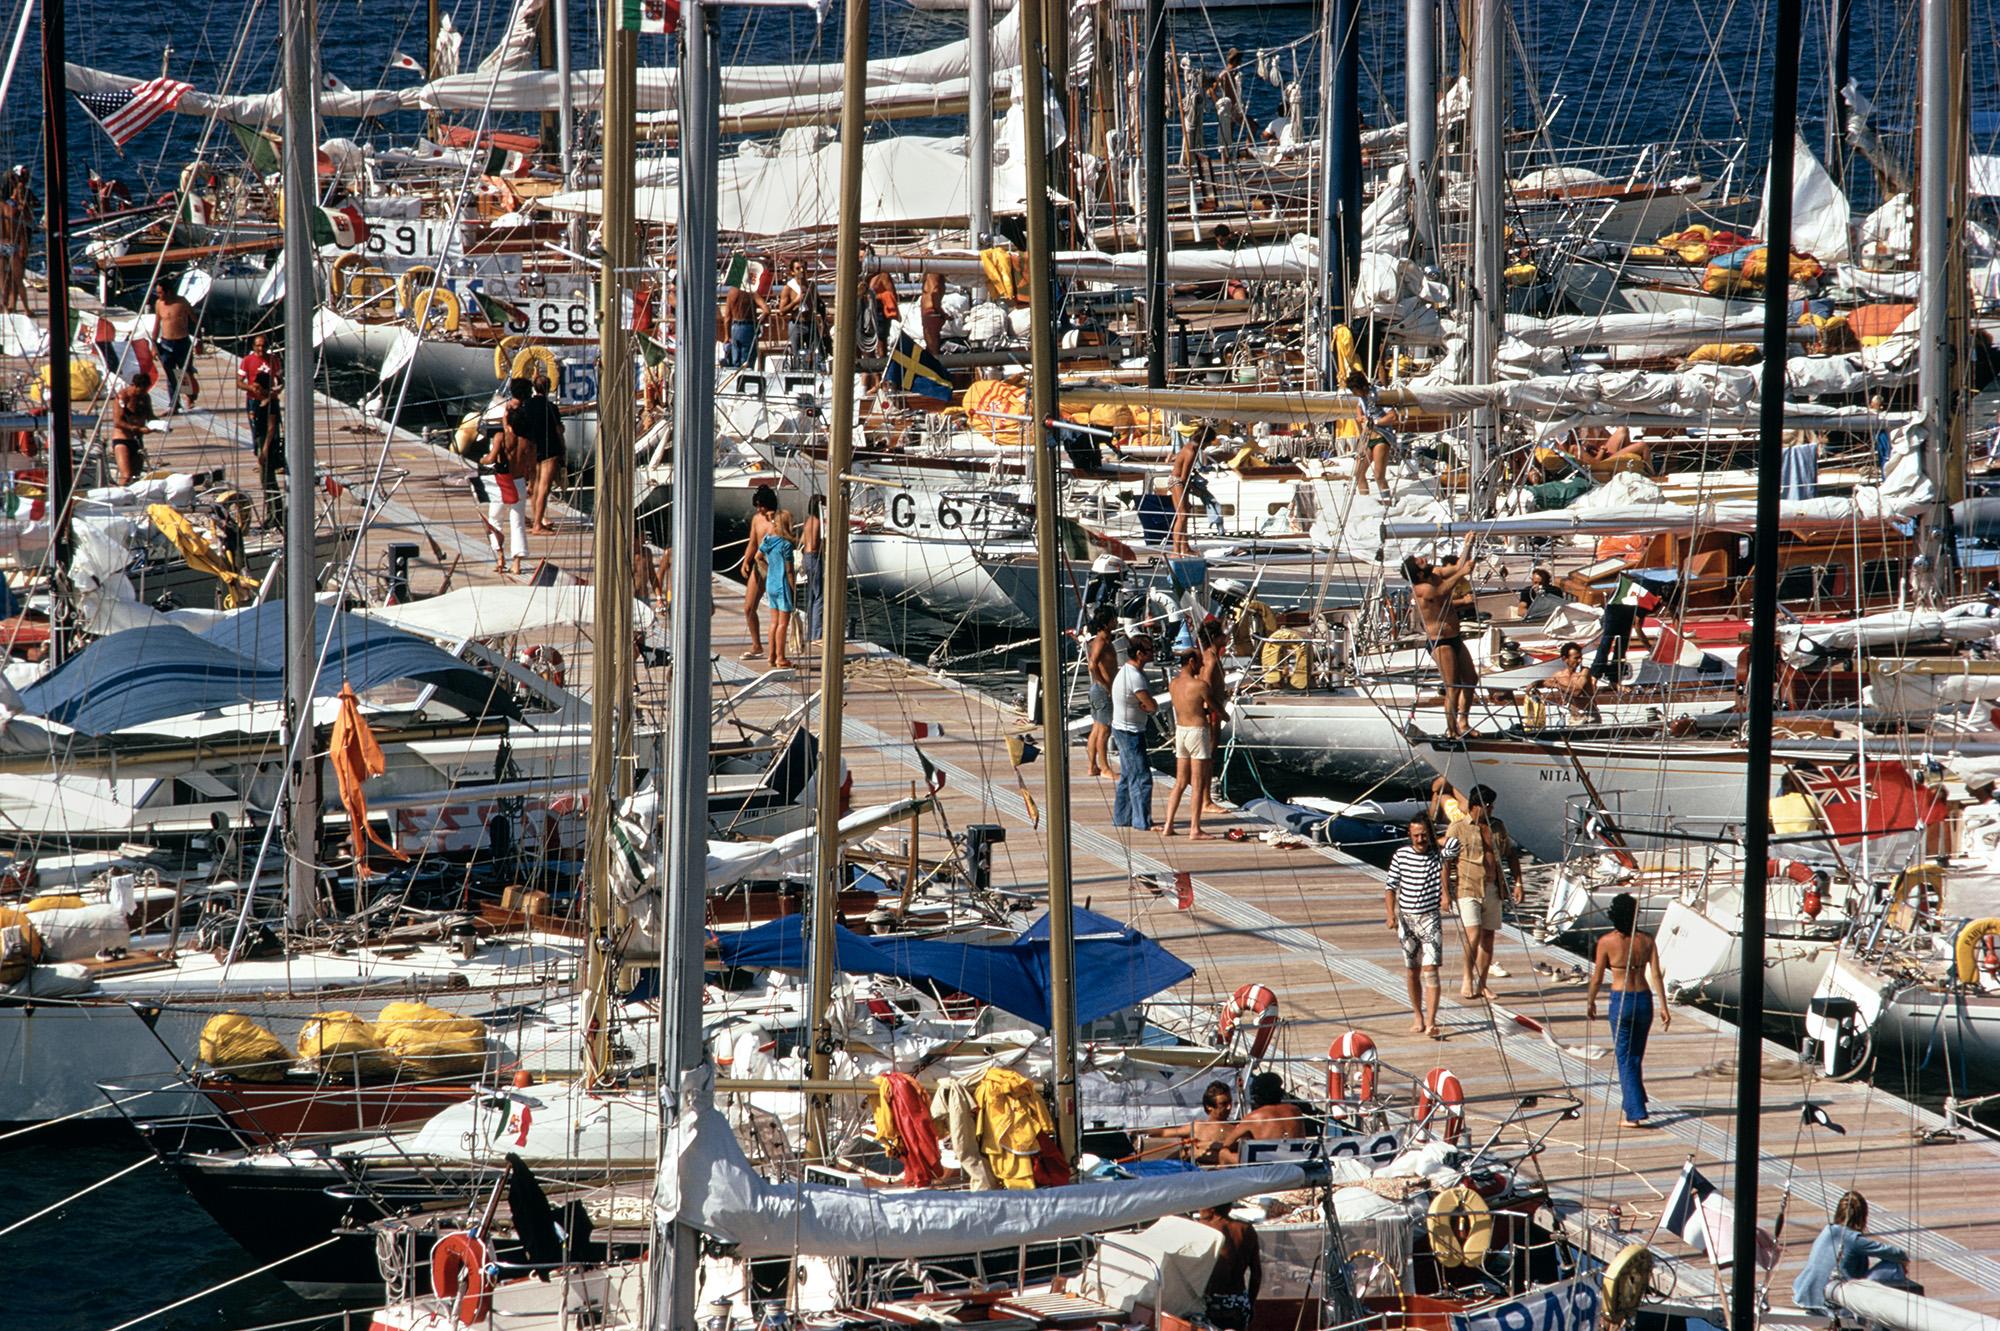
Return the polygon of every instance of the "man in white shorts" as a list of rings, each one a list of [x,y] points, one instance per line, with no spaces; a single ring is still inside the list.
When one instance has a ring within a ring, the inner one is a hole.
[[[1437,1023],[1443,943],[1442,902],[1443,863],[1436,846],[1436,838],[1427,816],[1410,819],[1407,830],[1409,844],[1397,850],[1390,861],[1385,888],[1386,926],[1397,933],[1405,961],[1408,990],[1414,1018],[1410,1033],[1442,1037]]]
[[[1175,717],[1174,746],[1176,773],[1160,835],[1172,836],[1173,822],[1184,793],[1192,785],[1193,793],[1189,833],[1190,840],[1214,839],[1201,829],[1202,817],[1206,809],[1213,752],[1210,739],[1210,687],[1202,669],[1202,655],[1191,650],[1181,657],[1180,668],[1168,687]]]

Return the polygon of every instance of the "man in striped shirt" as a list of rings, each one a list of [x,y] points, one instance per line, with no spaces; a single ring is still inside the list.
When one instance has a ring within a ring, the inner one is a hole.
[[[1410,1033],[1441,1038],[1437,1021],[1443,941],[1441,906],[1443,865],[1428,818],[1419,816],[1408,823],[1408,845],[1397,850],[1389,863],[1385,891],[1386,926],[1397,934],[1405,957],[1407,986],[1414,1018]]]

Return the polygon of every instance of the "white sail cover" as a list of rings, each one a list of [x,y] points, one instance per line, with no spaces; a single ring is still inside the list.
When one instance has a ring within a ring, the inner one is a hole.
[[[1849,236],[1850,210],[1847,198],[1801,137],[1795,139],[1795,158],[1791,244],[1795,251],[1812,256],[1824,264],[1844,263],[1851,257]],[[1768,171],[1757,230],[1761,236],[1768,231],[1770,181]]]
[[[683,1084],[684,1112],[668,1133],[668,1166],[659,1170],[655,1201],[661,1222],[680,1221],[735,1246],[743,1258],[782,1255],[915,1258],[965,1253],[1136,1225],[1257,1194],[1299,1188],[1310,1180],[1304,1165],[1286,1164],[1203,1171],[1164,1177],[1017,1191],[855,1190],[826,1185],[772,1182],[751,1167],[723,1116],[709,1105],[713,1071],[706,1066],[688,1074]]]
[[[595,622],[595,588],[585,585],[549,587],[513,586],[467,587],[413,603],[368,608],[358,613],[422,636],[444,642],[528,635],[563,626],[590,625]],[[636,629],[650,641],[660,633],[658,613],[646,601],[635,598],[632,609]]]
[[[1834,624],[1782,624],[1777,631],[1779,644],[1788,661],[1796,665],[1824,653],[1866,648],[1946,642],[1959,643],[1986,640],[2000,632],[2000,610],[1981,601],[1951,607],[1945,610],[1890,610]]]
[[[1865,1280],[1835,1280],[1826,1292],[1829,1302],[1873,1324],[1901,1331],[2000,1331],[2000,1318],[1873,1281]]]

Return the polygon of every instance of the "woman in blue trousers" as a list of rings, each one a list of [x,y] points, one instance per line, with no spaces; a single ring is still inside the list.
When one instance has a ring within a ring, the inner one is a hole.
[[[1654,991],[1659,993],[1657,1012],[1663,1032],[1670,1027],[1671,1018],[1654,938],[1636,929],[1637,900],[1627,892],[1615,896],[1609,907],[1612,929],[1598,938],[1587,998],[1587,1019],[1596,1021],[1598,992],[1608,973],[1611,980],[1608,1013],[1612,1025],[1615,1056],[1621,1087],[1625,1127],[1650,1128],[1642,1068],[1648,1037],[1655,1015]]]

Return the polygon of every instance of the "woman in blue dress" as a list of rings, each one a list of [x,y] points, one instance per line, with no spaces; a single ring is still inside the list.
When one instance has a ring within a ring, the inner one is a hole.
[[[773,668],[791,668],[787,655],[791,617],[795,609],[793,593],[793,558],[796,542],[793,524],[789,514],[779,509],[769,532],[763,537],[759,547],[766,569],[766,602],[772,612],[768,661]]]

